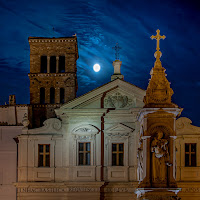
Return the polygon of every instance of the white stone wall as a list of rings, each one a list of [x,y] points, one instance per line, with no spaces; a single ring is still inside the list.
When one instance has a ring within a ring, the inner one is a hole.
[[[17,105],[13,106],[7,105],[9,106],[0,106],[0,125],[22,125],[22,121],[25,113],[28,114],[28,106],[26,105]]]
[[[22,127],[20,126],[0,126],[0,199],[11,200],[17,199],[16,198],[16,189],[12,183],[17,182],[17,145],[13,138],[17,137],[20,133],[21,135]]]
[[[55,134],[53,127],[53,119],[45,121],[49,124],[44,127],[36,129],[24,131],[24,135],[19,136],[19,166],[18,171],[19,175],[18,182],[28,181],[54,181],[58,182],[63,181],[101,181],[101,148],[102,134],[104,134],[104,181],[137,181],[137,156],[138,140],[139,126],[136,118],[139,110],[138,108],[130,110],[114,110],[107,112],[107,109],[96,109],[90,112],[88,110],[79,110],[79,112],[68,114],[63,121],[62,126]],[[91,164],[88,166],[78,166],[78,142],[91,142]],[[38,167],[38,144],[50,144],[51,150],[50,163],[50,167]],[[124,166],[112,166],[112,143],[115,142],[124,143]]]
[[[200,156],[200,127],[193,126],[191,120],[185,117],[184,117],[177,119],[176,126],[177,137],[176,142],[176,147],[177,153],[176,151],[177,161],[177,170],[176,177],[177,181],[200,181]],[[186,167],[185,164],[185,143],[196,143],[196,156],[196,166],[194,167]]]

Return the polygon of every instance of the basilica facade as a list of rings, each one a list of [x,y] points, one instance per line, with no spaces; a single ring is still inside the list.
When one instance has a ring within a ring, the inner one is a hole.
[[[0,177],[0,197],[6,199],[29,200],[46,199],[50,200],[99,199],[114,200],[123,199],[176,199],[180,198],[184,200],[192,199],[196,200],[200,199],[200,156],[200,128],[192,125],[190,119],[180,117],[182,109],[170,101],[173,93],[160,60],[161,54],[158,41],[165,38],[159,35],[159,30],[156,36],[151,37],[157,39],[157,47],[155,55],[156,60],[151,72],[151,78],[146,91],[125,81],[120,71],[122,64],[120,60],[113,61],[114,72],[109,82],[75,99],[77,89],[76,64],[78,57],[77,36],[66,38],[29,38],[30,48],[30,105],[15,105],[14,96],[10,98],[9,105],[0,106],[1,120],[1,141],[2,145],[0,151],[1,166]],[[10,137],[10,146],[5,143],[7,137]],[[12,146],[12,158],[8,156]],[[13,163],[12,168],[7,167],[9,162]],[[10,178],[6,185],[6,176]],[[6,193],[6,186],[10,193]]]

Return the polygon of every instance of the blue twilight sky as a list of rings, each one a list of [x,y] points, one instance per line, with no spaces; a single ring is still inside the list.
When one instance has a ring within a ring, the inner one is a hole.
[[[29,103],[29,80],[27,74],[29,71],[29,49],[28,36],[49,37],[68,37],[76,33],[78,40],[79,58],[77,63],[78,71],[78,91],[77,95],[79,96],[109,81],[113,71],[112,62],[115,58],[114,52],[112,48],[118,42],[122,48],[120,52],[120,59],[122,63],[121,73],[125,76],[125,80],[146,90],[148,83],[150,77],[149,73],[154,64],[154,54],[157,42],[150,39],[150,35],[155,35],[158,28],[161,30],[161,35],[166,35],[166,39],[161,42],[161,50],[163,54],[161,60],[163,65],[166,69],[167,77],[175,94],[173,96],[173,102],[184,108],[182,115],[190,118],[195,125],[200,125],[200,53],[199,49],[200,45],[200,6],[197,0],[168,0],[164,1],[152,0],[133,0],[131,1],[113,0],[25,0],[0,0],[0,87],[0,104],[4,104],[8,99],[9,94],[16,94],[17,102],[19,104]],[[92,68],[95,63],[101,64],[101,72],[95,73]]]

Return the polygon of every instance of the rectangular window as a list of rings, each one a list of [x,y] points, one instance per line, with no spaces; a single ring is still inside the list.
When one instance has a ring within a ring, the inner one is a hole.
[[[79,159],[78,161],[79,165],[90,165],[90,159],[91,159],[90,157],[91,155],[90,142],[81,142],[81,144],[80,142],[78,146],[79,150],[78,148],[79,155]]]
[[[50,73],[56,73],[56,56],[51,56],[50,59]]]
[[[185,166],[192,166],[190,167],[196,166],[196,143],[185,143]]]
[[[59,71],[60,73],[65,72],[65,56],[59,56]]]
[[[38,147],[38,167],[50,167],[50,144],[39,144]]]
[[[41,56],[41,73],[47,73],[47,56]]]
[[[123,166],[124,164],[124,144],[122,143],[113,143],[112,146],[112,166]]]

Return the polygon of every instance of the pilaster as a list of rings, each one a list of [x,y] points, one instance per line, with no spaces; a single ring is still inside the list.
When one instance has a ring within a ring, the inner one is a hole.
[[[50,73],[50,56],[47,56],[47,73]]]
[[[56,73],[60,72],[59,71],[59,56],[56,56]]]

